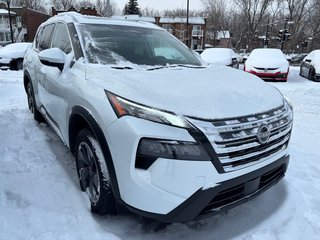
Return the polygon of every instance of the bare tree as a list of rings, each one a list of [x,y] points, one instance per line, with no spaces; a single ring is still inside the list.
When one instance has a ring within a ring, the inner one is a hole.
[[[145,9],[141,9],[141,14],[144,16],[160,16],[160,12],[157,10],[148,8],[148,7],[143,8]]]
[[[206,38],[211,40],[214,44],[215,39],[217,39],[219,32],[222,33],[226,33],[226,30],[230,30],[229,22],[230,16],[229,12],[226,8],[226,3],[228,2],[221,0],[202,0],[202,3],[206,10],[205,10],[204,14],[207,18],[207,34]]]
[[[259,44],[257,41],[256,35],[263,20],[266,16],[269,8],[274,1],[275,0],[233,0],[233,1],[236,5],[238,8],[239,13],[242,17],[243,28],[245,29],[246,33],[246,45],[247,45],[249,49],[251,49]]]
[[[68,10],[71,6],[75,6],[76,2],[75,0],[51,0],[52,5],[57,9],[60,10]]]
[[[94,1],[88,0],[76,0],[75,7],[79,9],[82,8],[95,8],[95,6],[96,4],[92,2]]]
[[[115,3],[109,0],[97,0],[96,5],[97,6],[95,6],[98,12],[103,16],[109,17],[114,15],[118,12],[119,12]]]
[[[313,4],[315,3],[308,0],[285,0],[284,3],[284,17],[288,17],[291,22],[292,20],[293,24],[289,28],[292,38],[287,48],[289,48],[292,50],[301,42],[307,38],[306,33],[308,29],[307,28],[306,22],[308,15],[315,5]]]
[[[46,11],[45,5],[43,0],[11,0],[11,6],[25,6],[31,9],[38,10],[43,12],[47,12]]]

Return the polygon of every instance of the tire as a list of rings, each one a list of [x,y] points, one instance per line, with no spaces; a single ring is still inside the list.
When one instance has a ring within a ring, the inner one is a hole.
[[[23,60],[21,59],[17,59],[15,64],[16,70],[22,70],[23,68]]]
[[[90,131],[85,129],[80,131],[76,139],[76,145],[75,152],[77,171],[78,176],[81,190],[86,192],[89,198],[91,205],[91,212],[101,215],[108,214],[116,214],[116,207],[114,197],[111,186],[110,177],[105,159],[104,159],[102,151],[99,143]]]
[[[314,80],[315,78],[315,69],[314,68],[310,68],[308,75],[308,79],[310,80]]]
[[[38,109],[37,110],[36,103],[33,88],[31,82],[28,82],[27,87],[27,97],[28,107],[30,111],[33,115],[34,119],[35,120],[40,123],[45,121],[44,117],[43,117]]]

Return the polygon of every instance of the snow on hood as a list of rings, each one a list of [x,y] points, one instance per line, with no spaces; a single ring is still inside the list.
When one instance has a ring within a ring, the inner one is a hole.
[[[289,63],[288,62],[284,56],[281,50],[277,49],[254,49],[248,58],[245,65],[249,65],[254,67],[263,68],[277,68],[284,67],[288,68],[289,67]]]
[[[14,44],[10,44],[0,49],[0,57],[3,58],[11,58],[9,59],[18,58],[23,58],[25,53],[27,49],[31,48],[32,44],[33,43],[12,43]]]
[[[283,99],[280,93],[273,87],[254,76],[245,72],[228,67],[220,66],[210,66],[206,68],[196,69],[190,69],[177,67],[150,71],[139,69],[113,69],[107,66],[96,64],[86,65],[86,78],[101,87],[120,96],[139,103],[152,107],[173,112],[179,115],[182,115],[206,119],[230,118],[231,117],[248,115],[269,110],[277,107],[283,105]]]

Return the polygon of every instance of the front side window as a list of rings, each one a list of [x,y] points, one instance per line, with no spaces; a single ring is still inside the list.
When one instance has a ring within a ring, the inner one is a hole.
[[[41,30],[39,37],[38,48],[39,52],[40,51],[50,48],[51,46],[52,37],[54,29],[55,24],[51,24],[46,26]]]
[[[71,52],[72,50],[71,43],[69,37],[68,31],[66,26],[62,23],[58,23],[56,27],[56,28],[52,43],[52,47],[60,48],[61,50],[67,54]]]
[[[156,65],[179,64],[195,65],[200,66],[201,64],[200,60],[187,48],[179,41],[165,31],[158,29],[135,27],[129,26],[88,24],[86,25],[79,25],[80,28],[85,56],[90,63],[113,64],[117,64],[120,62],[129,62],[140,65]]]

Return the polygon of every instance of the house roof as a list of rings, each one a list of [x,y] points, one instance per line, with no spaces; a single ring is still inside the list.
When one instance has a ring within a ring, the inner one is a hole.
[[[7,10],[5,9],[0,9],[0,14],[8,15],[9,14]],[[10,12],[11,15],[16,15],[16,13],[11,11]]]
[[[187,23],[187,18],[185,17],[161,17],[159,22],[162,23]],[[188,20],[189,23],[191,24],[195,24],[204,25],[205,23],[205,21],[203,17],[190,17]]]

